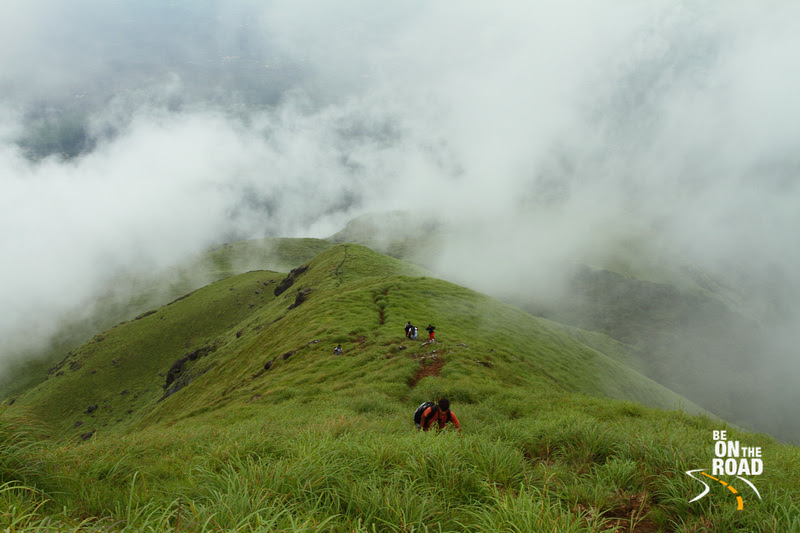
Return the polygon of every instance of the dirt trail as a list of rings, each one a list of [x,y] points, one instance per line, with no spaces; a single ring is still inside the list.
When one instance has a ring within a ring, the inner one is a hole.
[[[442,368],[446,362],[438,353],[427,357],[423,356],[420,361],[420,368],[416,370],[414,376],[409,379],[409,387],[413,388],[417,385],[419,381],[426,377],[439,376]]]

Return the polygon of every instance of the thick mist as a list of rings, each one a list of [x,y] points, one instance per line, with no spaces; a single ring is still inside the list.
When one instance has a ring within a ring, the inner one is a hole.
[[[90,301],[115,275],[162,269],[216,242],[264,236],[328,236],[359,215],[398,208],[438,218],[447,237],[429,262],[445,277],[491,294],[558,301],[574,264],[607,265],[623,254],[643,269],[690,266],[707,272],[742,296],[735,302],[771,331],[769,353],[756,353],[767,375],[789,383],[799,371],[791,331],[798,331],[800,193],[798,181],[800,166],[800,76],[794,68],[800,54],[800,6],[789,1],[764,4],[696,2],[507,2],[500,8],[481,2],[250,2],[122,2],[37,0],[6,5],[0,28],[8,44],[0,52],[0,353],[47,338],[63,315]]]

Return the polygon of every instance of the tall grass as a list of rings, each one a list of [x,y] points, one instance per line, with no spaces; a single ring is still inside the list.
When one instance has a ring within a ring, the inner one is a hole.
[[[35,453],[39,445],[39,430],[24,413],[18,410],[11,410],[6,404],[0,404],[0,483],[25,482],[35,475],[37,457]]]
[[[41,443],[23,449],[35,459],[39,469],[28,484],[7,481],[0,489],[0,522],[15,531],[490,531],[634,531],[639,522],[669,530],[797,531],[798,494],[788,489],[786,474],[758,482],[765,500],[747,499],[744,511],[738,511],[722,485],[704,500],[688,504],[698,487],[683,471],[696,466],[708,446],[706,432],[692,424],[661,427],[659,411],[649,411],[625,425],[588,416],[574,405],[552,405],[550,410],[511,420],[501,418],[477,428],[464,410],[464,433],[415,433],[399,414],[373,427],[374,413],[363,413],[345,396],[340,405],[306,404],[307,418],[289,409],[274,412],[270,422],[255,418],[209,432],[204,426],[167,428],[80,445]],[[777,473],[795,458],[793,448],[772,445],[768,464]],[[46,491],[39,487],[46,479],[54,479]]]

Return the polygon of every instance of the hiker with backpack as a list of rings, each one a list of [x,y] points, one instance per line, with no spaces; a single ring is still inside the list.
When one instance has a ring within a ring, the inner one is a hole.
[[[413,327],[410,321],[408,321],[405,326],[404,328],[406,337],[409,338],[411,337],[411,333],[413,329]]]
[[[448,399],[444,398],[439,400],[438,405],[431,402],[425,402],[418,407],[414,414],[415,427],[427,432],[434,423],[438,423],[438,429],[445,429],[448,422],[452,423],[459,434],[461,431],[461,427],[457,417],[450,409],[450,403]]]
[[[433,341],[434,339],[434,332],[435,328],[434,326],[429,324],[429,325],[426,329],[429,333],[429,341]]]

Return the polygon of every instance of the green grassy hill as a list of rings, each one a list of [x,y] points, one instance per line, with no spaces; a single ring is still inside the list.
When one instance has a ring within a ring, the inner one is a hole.
[[[318,364],[325,378],[349,384],[347,395],[367,381],[370,390],[401,387],[397,400],[410,396],[407,384],[421,360],[447,361],[446,371],[511,385],[576,392],[633,401],[665,408],[682,406],[692,411],[699,411],[683,399],[599,350],[564,328],[464,288],[426,276],[423,270],[356,245],[339,245],[326,250],[289,276],[267,271],[250,272],[213,283],[170,304],[104,331],[51,367],[47,381],[18,399],[19,405],[28,406],[61,435],[128,428],[133,419],[160,420],[233,402],[284,395],[290,389],[309,397],[322,392],[299,377],[312,374]],[[422,329],[430,322],[439,325],[439,342],[423,347],[421,342],[409,342],[399,333],[410,318]],[[468,401],[477,393],[471,385],[463,390],[439,391]],[[341,342],[345,347],[346,358],[332,357],[332,347]],[[293,284],[276,297],[274,293],[290,280]],[[299,364],[305,370],[285,373]],[[164,397],[178,386],[181,393]]]
[[[82,303],[71,315],[60,320],[61,328],[46,346],[37,346],[9,354],[4,354],[5,366],[0,369],[0,399],[12,399],[46,379],[50,369],[68,353],[101,332],[117,324],[164,305],[210,283],[252,270],[276,270],[284,273],[314,257],[319,252],[334,244],[326,240],[303,238],[291,239],[266,238],[243,241],[216,246],[169,269],[154,272],[123,275],[113,279],[95,301]]]
[[[790,315],[779,276],[765,282],[718,272],[713,275],[693,264],[686,258],[655,251],[650,243],[659,241],[658,232],[643,230],[641,234],[605,247],[601,256],[585,258],[586,264],[578,264],[566,270],[566,284],[559,298],[541,298],[539,294],[527,293],[525,287],[504,300],[532,314],[610,337],[619,343],[612,353],[625,353],[624,362],[656,381],[730,422],[759,431],[764,431],[786,442],[800,442],[800,424],[786,412],[786,406],[800,403],[800,389],[794,384],[785,359],[792,346],[774,340],[788,337],[786,319]],[[426,213],[393,212],[386,215],[367,215],[354,220],[330,239],[361,243],[382,252],[435,270],[437,248],[446,243],[444,228]]]
[[[41,384],[0,407],[0,510],[0,526],[16,530],[243,531],[790,531],[800,529],[798,450],[761,435],[740,432],[721,421],[693,413],[698,408],[625,364],[632,356],[613,339],[545,320],[465,288],[436,279],[418,267],[353,244],[329,245],[286,275],[263,270],[227,277],[107,330],[65,355]],[[703,501],[689,503],[703,488],[684,471],[708,467],[713,456],[712,431],[723,429],[745,444],[763,448],[764,474],[755,478],[762,500],[734,478],[725,478],[746,497],[743,510],[720,484]],[[464,428],[460,435],[414,432],[410,415],[419,402],[447,395]],[[436,343],[407,340],[401,331],[406,321],[436,325]],[[233,268],[220,249],[220,272]],[[342,356],[332,354],[336,344],[344,346]]]

